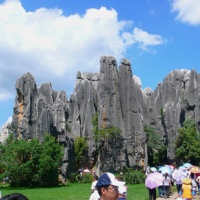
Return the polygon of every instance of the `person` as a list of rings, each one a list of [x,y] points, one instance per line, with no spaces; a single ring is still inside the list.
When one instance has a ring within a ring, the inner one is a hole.
[[[148,165],[145,171],[145,176],[147,177],[149,175],[150,171],[150,167]]]
[[[118,200],[126,200],[127,192],[127,186],[121,185],[123,186],[119,186],[118,191],[119,189],[119,195]]]
[[[156,200],[156,188],[151,188],[153,189],[149,188],[148,187],[149,193],[149,200]]]
[[[118,187],[122,185],[125,185],[125,182],[119,181],[116,178],[112,173],[107,172],[100,176],[97,182],[96,187],[99,194],[100,198],[99,200],[117,200],[119,195]]]
[[[158,186],[158,191],[159,197],[161,197],[162,198],[164,194],[164,189],[163,185],[159,185],[161,186]],[[162,173],[160,172],[162,171],[158,170],[159,173]]]
[[[92,182],[91,189],[91,194],[89,200],[98,200],[100,197],[96,188],[96,186],[98,179],[98,175],[94,175],[94,181]]]
[[[1,200],[28,200],[28,198],[22,194],[20,193],[11,193],[13,194],[9,194],[1,198]]]
[[[182,185],[181,191],[178,193],[183,196],[182,197],[183,199],[192,200],[192,183],[191,182],[186,184],[186,183],[183,182]]]
[[[176,186],[177,192],[179,195],[180,190],[181,192],[182,184],[182,176],[178,176],[175,180],[176,182]]]
[[[91,191],[92,193],[95,189],[96,191],[96,186],[98,179],[98,175],[94,175],[93,177],[93,181],[91,187]]]
[[[164,194],[164,190],[163,185],[159,185],[161,186],[158,186],[158,191],[159,197],[161,197],[162,198]]]
[[[98,191],[95,189],[91,194],[89,200],[99,200],[100,197]]]
[[[166,174],[165,172],[164,176],[163,183],[165,195],[165,198],[169,198],[170,188],[170,184],[171,186],[170,181],[170,179],[167,172]]]
[[[170,186],[171,192],[173,195],[174,191],[174,180],[172,174],[173,172],[169,174],[168,175],[170,179]]]
[[[191,172],[190,177],[192,181],[192,196],[195,196],[197,191],[197,185],[196,178],[194,173],[192,173]]]
[[[200,194],[200,174],[198,174],[196,179],[198,191]]]

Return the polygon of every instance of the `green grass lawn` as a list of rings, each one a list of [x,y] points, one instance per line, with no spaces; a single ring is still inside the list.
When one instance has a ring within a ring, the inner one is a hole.
[[[4,187],[0,188],[0,190],[2,194],[2,196],[12,193],[17,192],[24,194],[26,196],[31,200],[81,200],[89,200],[90,194],[90,190],[91,184],[87,184],[75,183],[76,184],[71,184],[67,186],[58,187],[54,188],[34,188],[30,189],[22,188],[16,188]],[[144,184],[140,184],[136,185],[128,185],[128,194],[127,199],[130,200],[148,200],[148,192]]]

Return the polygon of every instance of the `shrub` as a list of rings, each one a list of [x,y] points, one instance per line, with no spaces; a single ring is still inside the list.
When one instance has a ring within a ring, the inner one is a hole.
[[[80,174],[76,173],[70,173],[68,180],[69,182],[74,183],[79,181],[80,179]]]
[[[145,179],[145,177],[144,173],[140,170],[134,170],[130,168],[127,168],[123,176],[123,180],[127,183],[125,184],[139,184],[144,183]]]
[[[91,183],[93,181],[93,177],[92,174],[88,173],[87,173],[83,175],[81,179],[81,183]]]

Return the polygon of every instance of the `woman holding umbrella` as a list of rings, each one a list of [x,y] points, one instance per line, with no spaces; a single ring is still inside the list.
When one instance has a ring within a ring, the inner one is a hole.
[[[161,185],[163,184],[163,177],[161,173],[155,172],[154,173],[150,173],[145,180],[145,184],[149,191],[149,200],[156,200],[156,188]]]

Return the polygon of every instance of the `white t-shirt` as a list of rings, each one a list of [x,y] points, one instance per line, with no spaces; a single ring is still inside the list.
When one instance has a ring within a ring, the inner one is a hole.
[[[94,190],[97,183],[97,179],[96,181],[93,181],[91,186],[91,190]]]
[[[164,177],[163,180],[163,185],[165,186],[169,186],[170,184],[170,179],[167,175],[167,178]]]
[[[94,191],[90,196],[89,200],[98,200],[100,197],[97,190],[94,190]]]

